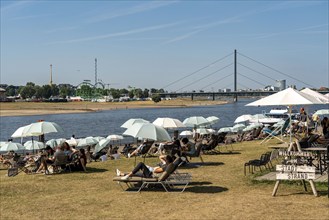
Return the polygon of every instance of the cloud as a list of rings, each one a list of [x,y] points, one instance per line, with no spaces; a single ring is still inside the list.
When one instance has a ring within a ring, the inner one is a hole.
[[[235,16],[230,18],[218,21],[205,24],[197,26],[192,27],[193,31],[190,32],[174,38],[163,43],[166,44],[167,44],[183,40],[193,36],[201,32],[206,30],[220,25],[233,23],[241,21],[237,18],[239,18],[239,16]]]
[[[67,31],[77,29],[80,27],[78,26],[70,26],[66,27],[62,27],[51,29],[44,32],[48,34],[52,33],[64,31]]]
[[[33,2],[35,1],[16,1],[10,4],[4,5],[6,6],[1,7],[1,13],[8,12],[10,12],[12,10],[19,9],[24,6]]]
[[[23,16],[13,17],[12,20],[23,20],[37,18],[42,17],[49,16],[52,14],[42,14],[38,15],[29,15]]]
[[[315,30],[313,29],[325,27],[329,25],[327,24],[319,24],[321,25],[316,25],[304,27],[296,29],[290,31],[280,32],[269,33],[263,34],[258,35],[260,36],[255,37],[255,39],[262,39],[269,38],[275,36],[283,35],[288,34],[328,34],[328,30]]]
[[[170,5],[175,3],[178,1],[151,1],[153,2],[149,2],[142,4],[129,8],[121,10],[111,14],[107,13],[102,15],[97,16],[93,18],[89,19],[88,23],[92,23],[99,22],[115,18],[126,16],[130,15],[144,12],[153,10]]]
[[[73,43],[89,41],[105,39],[114,37],[125,36],[140,33],[157,30],[166,28],[170,27],[175,26],[182,23],[183,22],[174,22],[176,23],[171,23],[153,26],[135,29],[130,30],[122,32],[113,33],[102,35],[87,37],[83,38],[71,39],[72,40],[59,41],[51,43],[49,44],[62,44]]]

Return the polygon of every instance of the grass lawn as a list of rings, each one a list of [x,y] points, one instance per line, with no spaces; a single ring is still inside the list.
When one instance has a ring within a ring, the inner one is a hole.
[[[225,153],[216,155],[203,155],[205,164],[196,168],[186,168],[182,171],[190,172],[193,176],[193,180],[184,193],[167,193],[163,190],[148,190],[141,193],[131,193],[123,192],[117,183],[112,181],[116,167],[125,172],[133,169],[134,159],[123,159],[104,162],[93,162],[88,165],[88,173],[75,172],[52,175],[44,175],[40,174],[28,175],[21,173],[14,177],[6,177],[6,169],[0,168],[0,219],[120,219],[238,219],[329,219],[329,201],[327,195],[327,186],[323,183],[316,183],[319,197],[314,197],[308,182],[308,192],[304,192],[300,181],[285,183],[281,184],[276,197],[271,196],[274,186],[274,182],[253,182],[253,175],[243,176],[243,166],[246,161],[257,158],[270,149],[265,145],[260,145],[258,140],[234,145],[234,154]],[[146,162],[151,165],[159,162],[156,158],[147,158]],[[200,163],[199,158],[192,158],[191,163]],[[222,152],[228,152],[223,147]]]

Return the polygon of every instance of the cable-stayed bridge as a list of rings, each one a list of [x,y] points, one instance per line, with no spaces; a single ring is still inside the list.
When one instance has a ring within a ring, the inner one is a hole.
[[[162,89],[169,91],[165,93],[160,93],[161,97],[184,97],[189,96],[193,99],[197,96],[206,96],[214,101],[217,96],[232,96],[236,102],[238,96],[264,96],[272,94],[278,91],[270,91],[254,90],[244,85],[237,80],[242,77],[245,81],[264,88],[273,85],[277,85],[281,82],[281,90],[285,88],[286,78],[293,82],[298,83],[310,88],[316,88],[314,85],[292,76],[279,70],[241,53],[235,51],[222,57],[210,63],[163,86]],[[179,89],[170,90],[174,86]],[[225,89],[230,87],[234,89]],[[282,89],[282,81],[284,85]],[[217,89],[213,89],[216,85]],[[194,88],[193,90],[189,88]]]

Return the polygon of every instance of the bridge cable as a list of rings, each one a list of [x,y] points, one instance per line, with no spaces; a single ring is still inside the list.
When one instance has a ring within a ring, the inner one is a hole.
[[[218,72],[223,70],[228,67],[233,65],[233,63],[229,63],[231,64],[224,66],[224,67],[213,72],[201,78],[196,80],[189,84],[181,88],[176,90],[175,92],[176,92],[185,88],[189,86],[199,82],[204,79]]]
[[[246,68],[259,74],[270,79],[274,81],[277,81],[277,79],[275,79],[264,74],[251,68],[240,63],[237,63],[240,65]]]
[[[238,85],[244,87],[246,89],[247,89],[251,90],[252,89],[247,86],[243,84],[239,83],[237,83]]]
[[[268,86],[264,84],[255,80],[240,73],[238,74],[252,81],[265,87]]]
[[[316,87],[314,86],[309,84],[298,79],[294,77],[290,76],[289,75],[284,73],[269,66],[253,59],[247,56],[240,53],[239,53],[240,55],[253,61],[266,67],[274,71],[290,78],[302,83],[311,87]]]
[[[214,82],[207,85],[201,88],[200,90],[202,90],[220,81],[228,77],[233,75],[233,73],[230,74],[219,79]]]
[[[199,72],[202,70],[203,70],[211,66],[220,61],[221,61],[230,56],[234,53],[233,52],[229,54],[205,66],[189,74],[174,81],[170,83],[163,87],[162,87],[163,89],[168,87],[182,80]]]

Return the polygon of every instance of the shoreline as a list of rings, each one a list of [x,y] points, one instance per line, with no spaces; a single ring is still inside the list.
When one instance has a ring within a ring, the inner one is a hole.
[[[219,105],[223,105],[229,103],[228,101],[223,101],[195,100],[195,101],[184,99],[178,99],[174,100],[164,100],[158,103],[154,103],[153,101],[142,101],[120,102],[108,102],[104,103],[90,102],[78,102],[56,103],[30,102],[22,102],[4,103],[0,103],[0,117],[28,116],[38,115],[61,114],[70,114],[83,113],[105,111],[111,110],[128,109],[155,108],[185,108],[199,106]]]

